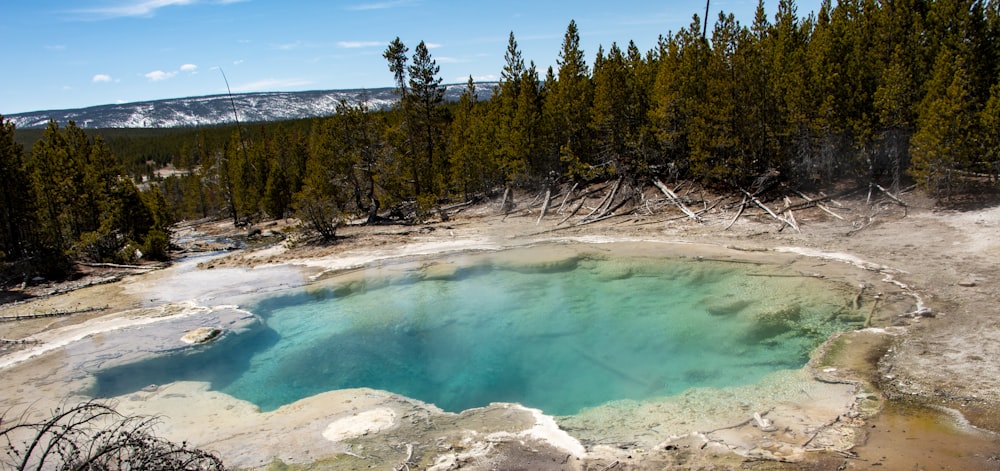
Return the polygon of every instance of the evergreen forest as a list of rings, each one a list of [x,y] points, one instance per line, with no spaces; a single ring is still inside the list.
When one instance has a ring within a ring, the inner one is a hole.
[[[62,128],[55,122],[28,142],[5,120],[0,135],[0,262],[56,269],[73,260],[120,262],[166,257],[169,224],[177,220],[224,216],[240,226],[276,218],[295,217],[318,236],[331,241],[344,221],[420,221],[445,204],[486,199],[513,189],[541,191],[558,185],[616,181],[619,199],[635,198],[651,182],[689,180],[720,190],[759,196],[777,181],[789,188],[812,188],[847,181],[897,190],[913,182],[941,200],[999,184],[1000,150],[1000,0],[855,0],[825,1],[818,12],[800,15],[793,0],[779,0],[774,16],[767,15],[762,0],[750,25],[742,24],[726,12],[710,19],[694,15],[688,27],[662,35],[654,48],[642,52],[632,41],[583,52],[577,23],[568,23],[556,66],[541,71],[521,53],[513,31],[508,39],[503,70],[489,100],[477,101],[472,78],[458,103],[446,103],[438,66],[423,41],[411,48],[396,37],[383,52],[400,99],[391,110],[343,102],[332,116],[306,120],[152,132],[147,130],[87,132],[70,123]],[[174,172],[155,172],[168,164]]]

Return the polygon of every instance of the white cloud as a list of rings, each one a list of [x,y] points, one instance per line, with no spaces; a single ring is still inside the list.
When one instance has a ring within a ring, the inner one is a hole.
[[[97,74],[92,77],[92,82],[97,83],[102,83],[111,82],[113,78],[109,75],[105,74]]]
[[[378,41],[339,41],[337,44],[338,47],[348,49],[359,48],[376,47],[380,47],[386,43]]]
[[[313,82],[303,79],[289,78],[291,79],[265,79],[233,87],[231,91],[238,92],[271,91],[287,88],[300,87],[311,84]]]
[[[155,82],[169,79],[177,75],[176,71],[167,72],[160,70],[156,70],[143,75],[148,79]]]
[[[432,49],[439,48],[443,47],[443,45],[438,43],[434,43],[426,42],[424,44],[427,49]]]
[[[112,5],[97,8],[77,10],[78,13],[82,13],[97,19],[106,19],[124,17],[152,17],[158,9],[170,6],[180,6],[192,4],[195,0],[130,0]]]
[[[198,66],[194,64],[185,64],[181,65],[180,70],[186,72],[194,72],[197,70]]]
[[[304,46],[304,43],[301,41],[290,42],[292,43],[276,44],[271,47],[278,50],[290,50],[297,49]]]
[[[269,45],[272,49],[281,50],[312,49],[319,48],[329,48],[328,44],[298,40],[292,42]]]
[[[484,75],[472,76],[475,83],[478,87],[482,87],[482,82],[495,82],[499,80],[497,75],[491,74],[486,74]],[[455,77],[452,81],[452,83],[464,84],[468,82],[469,75]]]
[[[115,4],[104,7],[74,10],[73,13],[85,15],[89,19],[109,19],[125,17],[153,17],[159,9],[171,6],[184,6],[198,4],[206,4],[226,5],[240,3],[247,0],[119,0]]]
[[[388,0],[390,1],[375,2],[352,5],[346,7],[347,10],[356,11],[378,10],[387,9],[418,3],[413,0]]]
[[[235,60],[233,61],[233,65],[239,65],[245,62],[245,60],[241,59],[237,60]]]

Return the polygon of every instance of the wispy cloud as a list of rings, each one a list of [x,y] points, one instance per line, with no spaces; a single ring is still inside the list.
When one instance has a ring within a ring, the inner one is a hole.
[[[386,1],[365,3],[347,6],[346,9],[352,11],[382,10],[411,5],[418,3],[416,0],[390,0]]]
[[[231,91],[238,92],[273,91],[283,89],[310,85],[312,82],[308,80],[295,78],[289,78],[287,79],[265,79],[233,87]]]
[[[434,49],[443,47],[443,45],[439,43],[435,43],[425,42],[425,47],[428,49]]]
[[[495,82],[499,80],[498,76],[494,74],[487,74],[483,75],[472,75],[473,80],[477,86],[481,89],[483,82]],[[459,76],[455,77],[452,81],[454,83],[466,83],[469,78],[469,74],[464,76]]]
[[[180,71],[192,73],[196,73],[198,66],[194,64],[184,64],[180,67]]]
[[[154,82],[166,80],[171,78],[177,75],[177,72],[175,71],[166,72],[162,70],[156,70],[151,72],[144,74],[144,77]]]
[[[271,44],[270,46],[272,49],[285,51],[305,49],[328,48],[330,44],[325,44],[321,42],[315,42],[296,40],[296,41],[285,43]]]
[[[339,48],[350,49],[361,48],[376,47],[380,47],[387,43],[379,41],[340,41],[336,43]]]
[[[197,4],[206,4],[225,5],[239,3],[248,0],[120,0],[115,3],[107,6],[72,10],[71,13],[81,16],[86,20],[101,20],[128,17],[152,17],[162,8],[174,6],[185,6]]]
[[[113,80],[111,76],[106,74],[97,74],[92,77],[92,82],[97,83],[105,83],[110,82]]]
[[[290,43],[276,44],[272,45],[272,49],[283,50],[291,50],[298,49],[304,47],[304,43],[301,41],[295,41]]]

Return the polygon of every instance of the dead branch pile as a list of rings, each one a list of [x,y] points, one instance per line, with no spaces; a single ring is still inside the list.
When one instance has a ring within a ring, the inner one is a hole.
[[[26,470],[30,469],[83,470],[224,470],[225,466],[219,457],[211,453],[188,447],[186,443],[176,444],[156,437],[151,431],[157,420],[152,418],[123,416],[110,406],[96,402],[86,402],[61,410],[55,410],[50,418],[37,422],[28,419],[28,411],[12,423],[7,416],[0,417],[0,445],[4,452],[0,457],[3,469]]]

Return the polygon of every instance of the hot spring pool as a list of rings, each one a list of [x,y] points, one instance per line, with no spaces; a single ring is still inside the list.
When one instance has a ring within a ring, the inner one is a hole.
[[[750,384],[777,370],[802,368],[810,352],[832,333],[858,327],[863,320],[852,310],[848,286],[784,271],[782,267],[765,264],[619,254],[600,250],[584,251],[545,247],[399,266],[391,265],[356,271],[284,293],[255,300],[244,307],[262,317],[262,327],[251,333],[230,335],[211,345],[180,354],[165,355],[96,372],[98,396],[108,397],[133,392],[145,386],[183,380],[209,381],[211,388],[256,404],[264,412],[328,390],[363,387],[387,390],[455,412],[496,402],[516,402],[556,415],[572,415],[585,408],[623,399],[641,400],[678,394],[692,387],[723,387]]]

